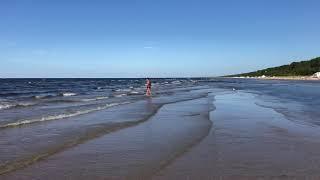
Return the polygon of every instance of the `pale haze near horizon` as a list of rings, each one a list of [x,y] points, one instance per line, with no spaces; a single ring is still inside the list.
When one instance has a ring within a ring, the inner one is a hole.
[[[41,78],[56,77],[185,77],[216,76],[246,72],[289,63],[293,61],[307,60],[319,56],[320,43],[320,10],[320,1],[312,0],[289,0],[275,1],[250,0],[238,1],[233,0],[223,1],[113,1],[45,1],[34,1],[2,0],[0,6],[0,78],[17,77],[37,77]]]

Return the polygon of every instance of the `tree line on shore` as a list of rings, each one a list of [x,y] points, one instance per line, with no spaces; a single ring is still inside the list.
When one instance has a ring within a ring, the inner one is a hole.
[[[295,62],[292,63],[288,65],[279,66],[256,71],[247,73],[233,75],[227,76],[229,77],[250,76],[248,77],[268,76],[310,76],[316,73],[316,72],[320,72],[320,57],[318,57],[307,61]]]

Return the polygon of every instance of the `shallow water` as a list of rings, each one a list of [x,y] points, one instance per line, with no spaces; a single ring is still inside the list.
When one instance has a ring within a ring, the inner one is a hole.
[[[153,95],[150,99],[144,96],[144,79],[48,79],[1,80],[0,107],[0,175],[1,179],[82,179],[152,179],[199,179],[242,176],[259,177],[294,178],[304,176],[318,176],[320,171],[320,156],[319,152],[320,126],[320,83],[304,81],[269,81],[217,78],[201,78],[197,79],[154,79]]]
[[[240,92],[236,92],[232,94],[220,95],[215,97],[215,102],[216,110],[211,112],[210,116],[213,126],[208,136],[197,146],[157,174],[153,179],[180,179],[184,178],[197,179],[216,179],[230,177],[236,178],[251,177],[266,179],[277,178],[287,179],[306,177],[315,177],[319,176],[320,161],[320,140],[319,127],[308,126],[293,122],[289,120],[283,115],[270,108],[261,107],[256,104],[257,96],[253,94]]]
[[[104,177],[123,178],[137,179],[150,177],[154,173],[171,162],[178,156],[196,144],[207,135],[211,127],[211,122],[208,118],[208,114],[211,106],[207,98],[200,98],[200,99],[178,102],[171,104],[164,105],[151,119],[139,125],[121,130],[101,137],[84,144],[75,147],[58,154],[54,155],[46,160],[30,166],[7,177],[2,178],[35,179],[59,179],[63,178],[70,179],[84,179]]]

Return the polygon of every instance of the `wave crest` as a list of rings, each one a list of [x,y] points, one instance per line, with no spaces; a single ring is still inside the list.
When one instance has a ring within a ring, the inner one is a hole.
[[[48,121],[63,119],[81,115],[86,114],[97,111],[106,109],[112,107],[120,105],[122,105],[130,103],[131,102],[123,102],[119,103],[113,103],[107,104],[104,106],[99,107],[85,110],[81,111],[77,111],[72,113],[65,114],[53,115],[48,116],[37,119],[22,120],[15,122],[2,125],[0,125],[0,128],[5,128],[19,126],[34,123]]]
[[[0,104],[0,110],[2,110],[14,108],[24,107],[31,106],[35,105],[35,103],[31,103],[25,102],[24,103],[20,103],[12,104],[9,103],[5,104]]]
[[[76,96],[78,94],[70,92],[64,92],[66,93],[61,93],[61,96],[67,97],[70,96]]]

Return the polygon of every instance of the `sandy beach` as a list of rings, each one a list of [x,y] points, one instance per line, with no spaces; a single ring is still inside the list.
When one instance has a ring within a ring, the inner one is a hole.
[[[120,179],[156,179],[261,179],[316,179],[320,177],[320,137],[319,118],[317,108],[319,103],[314,97],[318,96],[319,83],[296,83],[283,81],[275,82],[267,81],[226,79],[222,78],[209,81],[204,81],[187,88],[183,87],[171,88],[172,93],[160,94],[150,98],[130,96],[123,98],[122,102],[133,101],[129,103],[120,103],[116,106],[97,111],[61,119],[41,122],[33,122],[16,126],[5,126],[0,130],[1,136],[0,147],[1,155],[0,178],[4,180],[50,179]],[[294,96],[298,91],[305,96]],[[177,82],[172,83],[175,87]],[[294,87],[295,91],[290,91]],[[137,98],[134,102],[133,97]]]

